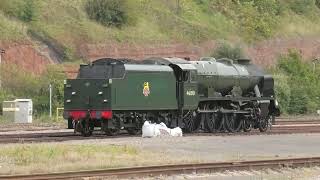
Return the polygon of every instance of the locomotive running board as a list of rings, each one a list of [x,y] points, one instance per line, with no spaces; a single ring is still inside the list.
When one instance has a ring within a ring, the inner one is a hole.
[[[274,98],[272,97],[200,97],[200,101],[217,101],[221,100],[238,101],[245,101],[260,100],[260,101],[265,100],[274,100]]]

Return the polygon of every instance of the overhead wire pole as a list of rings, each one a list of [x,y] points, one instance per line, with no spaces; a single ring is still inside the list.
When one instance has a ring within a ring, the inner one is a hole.
[[[0,70],[1,70],[2,58],[2,54],[6,53],[5,52],[5,50],[4,49],[0,49]],[[2,71],[0,71],[0,88],[2,88],[2,85],[1,76],[2,78],[1,73]]]
[[[53,85],[49,84],[49,116],[51,119],[52,115],[52,86]]]
[[[320,64],[320,58],[317,58],[312,61],[313,65],[313,73],[315,73],[317,63],[318,64]]]

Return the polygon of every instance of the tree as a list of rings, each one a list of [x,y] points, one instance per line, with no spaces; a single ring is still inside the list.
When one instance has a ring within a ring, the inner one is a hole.
[[[119,27],[127,23],[128,18],[126,10],[125,1],[126,0],[88,0],[85,7],[86,12],[90,19],[92,19],[100,23],[105,26],[114,26]]]

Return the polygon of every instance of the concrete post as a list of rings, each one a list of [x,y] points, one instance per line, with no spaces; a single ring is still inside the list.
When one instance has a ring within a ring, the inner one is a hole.
[[[1,49],[0,50],[0,69],[1,71],[2,58],[2,54],[6,53],[5,52],[5,50]],[[2,88],[2,84],[1,77],[0,75],[0,88]],[[0,70],[0,74],[1,76],[1,72]]]
[[[50,103],[49,101],[49,116],[51,119],[52,115],[52,86],[50,83],[49,88],[49,97],[50,95],[49,99]]]

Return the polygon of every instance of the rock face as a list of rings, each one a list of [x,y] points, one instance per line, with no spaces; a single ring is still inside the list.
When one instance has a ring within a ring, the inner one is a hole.
[[[167,44],[142,44],[144,45],[138,44],[125,44],[127,43],[119,44],[86,44],[79,47],[78,49],[79,54],[86,59],[93,60],[104,57],[123,58],[130,58],[139,60],[150,57],[179,57],[183,58],[188,57],[193,60],[198,58],[209,54],[216,46],[215,41],[210,41],[196,45],[179,43]]]
[[[49,64],[53,64],[52,60],[45,56],[44,56],[38,52],[36,48],[32,44],[26,43],[11,43],[9,44],[0,44],[0,49],[4,49],[6,51],[5,52],[2,56],[2,64],[11,63],[11,64],[15,64],[33,73],[38,74],[43,72]]]
[[[260,42],[254,45],[245,48],[246,54],[257,64],[264,66],[264,67],[271,66],[275,65],[277,59],[279,55],[287,53],[289,49],[294,49],[301,53],[304,58],[309,60],[320,57],[320,38],[318,37],[301,37],[303,38],[287,39],[274,39]]]
[[[78,56],[79,56],[90,61],[103,57],[122,58],[130,58],[140,60],[149,57],[179,57],[183,58],[188,57],[192,60],[196,60],[200,57],[207,56],[211,54],[213,50],[217,45],[216,41],[212,40],[198,44],[185,44],[181,43],[163,44],[137,44],[119,43],[97,44],[86,44],[78,45],[77,52]],[[308,37],[302,37],[304,38],[286,39],[276,39],[263,41],[249,46],[243,46],[245,53],[252,59],[254,63],[265,67],[275,65],[277,57],[281,54],[287,53],[288,49],[295,49],[301,52],[304,58],[311,59],[316,57],[320,57],[320,38]],[[4,54],[2,59],[3,63],[11,63],[16,64],[31,72],[38,74],[44,71],[48,64],[60,63],[62,60],[55,56],[52,56],[52,52],[49,47],[43,47],[31,42],[15,43],[7,43],[5,44],[0,42],[0,49],[5,49],[6,53]],[[68,67],[68,71],[75,71],[78,69],[75,69]]]
[[[176,44],[145,45],[129,44],[86,44],[79,47],[79,54],[86,59],[93,60],[104,57],[141,59],[149,57],[179,57],[183,58],[188,57],[193,60],[199,59],[201,57],[210,55],[217,46],[216,41],[206,41],[208,42],[201,43],[197,45],[176,43]],[[263,41],[255,44],[247,46],[248,45],[243,46],[246,55],[256,64],[266,67],[275,65],[277,59],[279,55],[287,53],[289,49],[294,49],[300,52],[304,58],[309,59],[320,57],[320,38],[305,37],[307,38],[285,39],[275,39]]]

